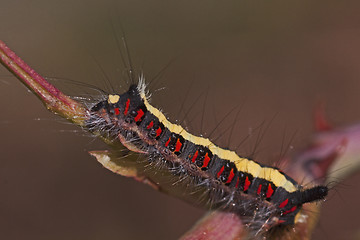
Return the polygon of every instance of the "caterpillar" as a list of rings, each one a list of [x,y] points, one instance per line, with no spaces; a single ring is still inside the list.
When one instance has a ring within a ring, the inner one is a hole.
[[[120,94],[108,94],[107,99],[100,101],[90,108],[90,116],[86,123],[86,128],[91,132],[103,134],[110,134],[116,137],[128,150],[144,154],[148,157],[149,162],[165,163],[169,165],[171,171],[174,175],[185,176],[192,179],[195,185],[200,185],[206,189],[207,197],[211,209],[221,209],[239,214],[252,231],[267,231],[279,226],[293,225],[299,221],[302,204],[322,199],[327,195],[328,190],[327,186],[316,186],[312,188],[305,189],[294,180],[277,168],[263,165],[249,158],[240,156],[234,152],[217,146],[208,139],[192,135],[179,125],[171,123],[162,112],[150,104],[150,99],[146,92],[146,86],[142,77],[137,85],[132,84],[127,92]]]
[[[277,168],[261,164],[249,158],[240,156],[233,151],[221,148],[213,143],[207,138],[196,136],[190,133],[181,126],[170,122],[160,110],[150,104],[150,100],[146,90],[146,85],[142,77],[137,85],[132,83],[127,92],[120,94],[108,94],[107,98],[96,103],[90,108],[91,116],[86,124],[88,131],[114,135],[128,150],[146,155],[149,162],[159,162],[166,163],[172,171],[173,175],[190,177],[195,185],[200,185],[206,189],[206,196],[210,209],[220,209],[233,212],[242,217],[251,230],[258,232],[263,230],[267,231],[276,227],[292,225],[298,222],[301,214],[300,210],[303,204],[320,200],[326,197],[329,189],[325,186],[315,186],[311,188],[305,189],[293,179]]]
[[[349,68],[340,68],[336,65],[337,61],[328,62],[329,53],[324,55],[324,51],[328,52],[333,50],[338,54],[343,53],[343,46],[336,41],[334,41],[334,35],[337,39],[341,38],[345,41],[355,42],[357,41],[351,41],[353,34],[347,34],[347,31],[342,31],[339,33],[340,28],[349,29],[348,26],[357,21],[351,21],[352,18],[346,17],[347,21],[342,21],[342,15],[337,15],[331,14],[334,10],[332,4],[321,6],[316,8],[317,9],[296,6],[295,5],[294,11],[301,14],[294,18],[290,18],[289,21],[285,21],[289,29],[295,29],[299,30],[295,35],[293,31],[284,31],[284,24],[277,24],[278,19],[288,19],[288,13],[293,11],[286,11],[282,8],[277,8],[277,12],[269,11],[266,12],[263,8],[254,7],[253,5],[243,6],[241,8],[245,15],[238,12],[239,8],[229,7],[214,8],[214,17],[199,18],[197,15],[199,11],[194,10],[194,8],[185,7],[183,6],[184,9],[191,9],[192,18],[188,17],[195,20],[194,24],[189,24],[190,32],[183,31],[176,34],[177,43],[189,41],[189,39],[180,38],[184,36],[191,39],[193,37],[188,35],[194,32],[201,34],[204,34],[204,29],[209,31],[208,26],[212,26],[211,31],[208,35],[203,36],[204,39],[207,39],[210,44],[216,43],[216,46],[226,46],[221,52],[228,58],[228,51],[234,51],[234,55],[240,53],[244,55],[244,59],[247,59],[251,56],[255,56],[252,61],[248,61],[250,66],[250,72],[255,69],[255,62],[264,68],[259,71],[262,74],[266,75],[266,79],[286,79],[286,85],[282,82],[271,85],[278,85],[287,86],[288,80],[289,78],[293,79],[294,76],[302,80],[301,86],[310,90],[303,96],[306,97],[309,102],[313,102],[312,95],[316,92],[322,92],[323,88],[319,89],[319,86],[332,86],[332,90],[323,90],[329,95],[329,99],[336,101],[339,105],[350,106],[352,102],[357,101],[352,98],[332,97],[338,95],[342,96],[346,96],[351,93],[347,92],[346,91],[344,86],[350,85],[343,84],[343,79],[346,79]],[[134,27],[147,34],[140,35],[139,39],[146,39],[146,41],[140,43],[145,46],[148,44],[145,44],[155,36],[149,36],[149,30],[156,26],[166,27],[163,23],[169,20],[172,24],[167,24],[168,28],[161,28],[161,32],[164,34],[173,34],[175,29],[178,31],[185,29],[184,27],[174,28],[173,19],[179,16],[178,14],[174,14],[170,9],[164,18],[154,18],[153,15],[154,15],[153,11],[149,11],[146,6],[143,11],[138,11],[134,14],[131,13],[134,9],[138,10],[138,7],[131,6],[127,3],[125,7],[127,16],[136,19],[133,23],[138,23],[139,27]],[[28,44],[32,49],[36,49],[36,45],[31,45],[31,40],[37,43],[42,43],[41,39],[45,39],[49,42],[53,41],[58,47],[62,44],[58,44],[64,36],[68,40],[69,32],[60,32],[57,34],[48,34],[48,31],[45,31],[41,34],[31,34],[31,38],[38,35],[40,39],[31,39],[27,38],[29,37],[28,31],[24,31],[25,34],[22,39],[29,39]],[[246,21],[243,24],[241,17],[246,16],[250,12],[249,7],[251,10],[256,9],[258,16],[267,16],[260,18],[255,16],[256,21]],[[244,28],[239,29],[239,25],[240,23],[245,25],[245,29],[257,29],[258,26],[275,26],[269,28],[267,27],[258,29],[261,32],[255,31],[246,32],[239,37],[239,32]],[[46,49],[51,56],[47,56],[48,60],[46,61],[53,66],[57,63],[61,70],[61,57],[55,57],[57,61],[51,63],[51,57],[57,51],[50,51],[50,49]],[[246,61],[241,58],[229,58],[230,62],[235,62],[237,68]],[[210,59],[217,58],[219,62],[217,62],[213,65],[219,64],[220,66],[222,60],[227,65],[231,65],[217,55],[213,56],[205,56]],[[96,11],[85,14],[87,16],[91,16],[92,20],[94,17],[94,13],[98,14],[102,11],[98,11],[99,6],[96,6]],[[326,24],[327,20],[340,22],[332,27]],[[14,37],[13,32],[8,32],[11,34],[3,34],[3,37],[10,36],[9,40],[14,40]],[[328,43],[324,47],[319,49],[319,41]],[[309,20],[307,21],[301,21],[306,24],[302,27],[298,27],[302,18]],[[314,31],[314,25],[307,23],[312,20],[316,22],[315,26],[319,31]],[[11,105],[8,98],[4,98],[4,102],[5,106]],[[320,22],[318,20],[319,13],[326,21]],[[344,112],[342,107],[339,116],[346,116],[346,111]],[[219,20],[218,16],[228,16],[219,23]],[[93,28],[97,30],[98,24],[88,24]],[[298,40],[305,36],[306,37],[305,41],[299,43]],[[59,75],[59,72],[49,72],[46,74]],[[313,71],[313,67],[315,64],[320,71]],[[329,13],[330,18],[326,18],[322,13]],[[101,31],[100,34],[95,34],[101,38],[105,38]],[[345,196],[346,201],[354,200],[350,195],[347,199]],[[343,204],[343,200],[341,206],[352,205],[356,206],[356,203],[352,204]],[[341,12],[348,14],[345,7],[338,6],[345,10]],[[352,210],[343,210],[342,213],[348,212],[355,212]],[[347,229],[345,228],[336,227],[338,233],[342,229]],[[293,109],[300,112],[298,107],[294,105]],[[355,9],[346,4],[342,4],[350,9]],[[226,68],[227,69],[221,69],[220,72],[228,71],[230,69]],[[91,4],[82,4],[82,7],[87,6],[91,6]],[[74,19],[67,22],[77,22],[75,17]],[[299,84],[296,82],[294,88],[298,88]],[[324,7],[330,9],[330,11],[324,11]],[[324,35],[322,29],[326,29],[326,35]],[[330,231],[331,227],[327,227],[326,232]],[[151,8],[157,8],[153,6],[156,3],[152,3]],[[48,25],[49,29],[53,29],[52,25]],[[238,77],[240,72],[234,71]],[[315,86],[307,83],[315,82]],[[4,150],[7,149],[7,145],[3,145]],[[68,11],[64,12],[67,17],[72,17],[67,15]],[[166,42],[170,41],[164,35]],[[314,49],[317,50],[314,59]],[[157,52],[155,52],[155,56],[161,55]],[[331,55],[338,60],[337,55]],[[242,77],[248,79],[245,73]],[[295,62],[288,59],[297,59]],[[285,92],[290,89],[287,88],[283,90]],[[317,82],[316,83],[315,79],[323,81]],[[22,121],[17,125],[22,126]],[[203,6],[197,8],[203,10]],[[82,151],[83,147],[77,147]],[[333,214],[340,211],[332,211]],[[343,219],[349,219],[346,215]],[[185,15],[190,14],[187,10]],[[217,37],[213,38],[215,32]],[[53,37],[53,39],[49,39],[46,37]],[[18,44],[18,46],[22,46],[25,44]],[[275,58],[274,55],[279,56],[279,58]],[[303,114],[303,116],[307,116],[310,114]],[[312,61],[308,61],[309,58],[314,60]],[[272,15],[277,16],[272,19]],[[56,19],[51,18],[51,22]],[[262,49],[267,49],[270,51],[265,51]],[[304,107],[304,109],[309,109],[309,107]],[[9,111],[12,115],[13,111],[14,110]],[[32,117],[27,117],[28,121]],[[44,7],[49,6],[46,3]],[[156,9],[162,9],[160,6]],[[52,17],[53,13],[48,15]],[[258,24],[259,21],[264,24]],[[153,32],[158,33],[158,31],[150,31]],[[296,54],[301,52],[300,56]],[[244,68],[249,67],[246,64]],[[71,76],[71,73],[65,73]],[[309,35],[314,37],[308,38]],[[282,61],[278,62],[281,57]],[[310,12],[306,10],[306,9],[310,9]],[[79,15],[72,14],[77,17]],[[264,41],[264,39],[268,39],[268,41]],[[327,63],[325,67],[323,63]],[[89,72],[94,76],[93,72]],[[19,105],[19,109],[23,107]],[[4,136],[3,140],[7,140]],[[120,183],[123,179],[119,179]],[[275,46],[270,45],[275,43]],[[235,52],[233,49],[238,49]],[[331,81],[332,84],[327,84]],[[174,37],[175,36],[171,36],[170,39]],[[328,72],[329,69],[333,71]],[[123,92],[120,90],[119,94]],[[212,68],[213,64],[209,67]],[[170,19],[165,17],[171,17]],[[71,37],[72,39],[77,37]],[[287,44],[281,44],[285,42]],[[343,58],[345,55],[341,55]],[[320,69],[326,69],[323,71]],[[22,116],[25,118],[25,114]],[[38,116],[34,113],[37,118]],[[285,6],[286,8],[290,6]],[[292,84],[293,82],[288,83]]]

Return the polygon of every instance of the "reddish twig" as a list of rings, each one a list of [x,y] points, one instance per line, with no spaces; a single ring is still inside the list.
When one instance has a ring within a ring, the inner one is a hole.
[[[0,39],[0,55],[1,63],[10,71],[24,84],[42,101],[49,110],[60,115],[78,125],[83,126],[84,121],[87,117],[88,113],[87,109],[79,103],[71,99],[71,98],[64,94],[54,86],[48,82],[35,71],[31,68],[9,48]]]

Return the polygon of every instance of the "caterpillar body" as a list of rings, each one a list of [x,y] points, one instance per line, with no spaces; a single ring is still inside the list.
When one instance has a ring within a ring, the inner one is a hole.
[[[256,231],[273,229],[274,227],[292,225],[299,222],[302,204],[323,199],[328,194],[328,188],[324,186],[315,186],[306,190],[293,179],[277,168],[263,165],[251,159],[239,156],[233,151],[219,147],[206,138],[193,135],[179,125],[171,123],[162,112],[150,104],[146,92],[144,80],[140,79],[138,85],[132,84],[127,92],[120,94],[109,94],[106,99],[98,102],[90,109],[91,115],[86,125],[89,130],[93,132],[97,131],[110,132],[127,148],[131,151],[145,154],[150,162],[162,162],[168,165],[174,175],[191,177],[195,183],[207,189],[206,194],[210,208],[233,212],[239,215],[242,219],[251,229]]]

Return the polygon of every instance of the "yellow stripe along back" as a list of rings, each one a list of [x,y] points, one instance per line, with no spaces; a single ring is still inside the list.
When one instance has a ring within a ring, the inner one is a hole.
[[[281,187],[285,189],[289,193],[299,190],[291,181],[287,180],[285,176],[278,170],[274,168],[268,167],[263,167],[259,164],[249,159],[238,156],[234,151],[223,149],[217,146],[213,143],[207,138],[196,136],[191,134],[179,125],[169,122],[163,113],[159,110],[151,105],[148,101],[145,92],[144,87],[139,83],[138,89],[146,107],[148,111],[158,118],[161,123],[171,132],[181,135],[184,139],[198,145],[201,145],[208,148],[215,155],[222,159],[227,160],[234,163],[238,170],[244,172],[251,174],[255,178],[261,178],[271,182],[277,187]]]

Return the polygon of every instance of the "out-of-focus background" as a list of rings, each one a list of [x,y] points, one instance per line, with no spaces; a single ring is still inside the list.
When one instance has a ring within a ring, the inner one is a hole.
[[[153,104],[164,109],[173,120],[181,120],[185,115],[180,106],[185,100],[185,109],[189,109],[199,95],[204,94],[185,120],[191,132],[210,133],[226,113],[237,105],[244,104],[230,141],[228,132],[223,133],[233,122],[234,113],[218,128],[213,136],[218,144],[235,149],[250,132],[252,136],[237,150],[244,155],[251,154],[256,145],[256,159],[266,163],[277,160],[285,144],[288,154],[294,154],[305,146],[313,131],[313,110],[319,101],[326,101],[328,118],[339,127],[360,122],[360,43],[360,2],[348,0],[304,1],[182,1],[176,2],[154,1],[48,1],[3,0],[0,4],[0,36],[20,57],[44,76],[72,79],[106,88],[104,77],[93,58],[100,64],[116,88],[124,90],[124,76],[111,25],[113,21],[117,34],[121,35],[121,24],[127,36],[129,47],[135,68],[140,69],[149,80],[171,61],[169,66],[153,91]],[[205,212],[173,197],[161,194],[144,185],[109,172],[86,153],[90,150],[101,150],[107,147],[45,110],[42,104],[2,67],[0,67],[0,142],[0,239],[175,239],[188,230]],[[332,190],[324,206],[314,239],[359,239],[359,174],[345,181]],[[85,94],[90,89],[57,81],[56,86],[75,95]],[[259,144],[256,140],[259,133],[256,129],[263,122],[271,125]],[[206,93],[205,120],[201,120]]]

